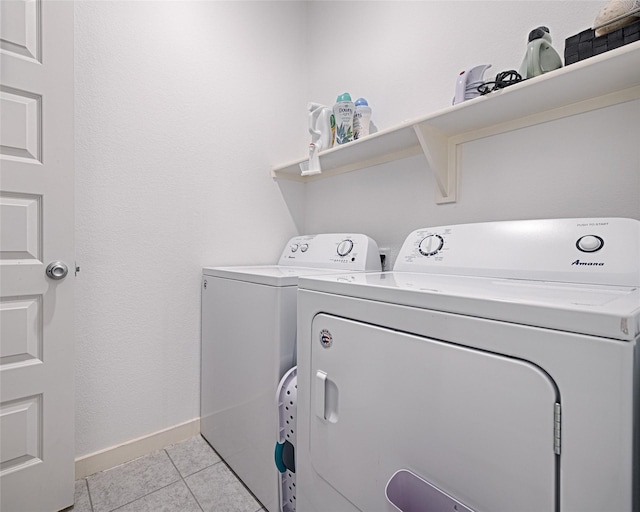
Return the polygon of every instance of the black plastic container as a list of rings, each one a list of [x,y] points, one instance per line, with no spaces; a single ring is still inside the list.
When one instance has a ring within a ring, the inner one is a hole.
[[[640,19],[638,21],[620,28],[602,36],[596,37],[594,29],[589,29],[570,37],[565,40],[565,47],[564,54],[565,66],[625,45],[640,40]]]

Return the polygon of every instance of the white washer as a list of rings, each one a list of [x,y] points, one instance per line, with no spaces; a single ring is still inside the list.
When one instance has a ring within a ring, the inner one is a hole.
[[[293,237],[285,247],[277,265],[213,268],[202,269],[201,433],[268,510],[273,512],[279,509],[277,485],[278,473],[274,461],[274,450],[278,425],[276,394],[278,384],[285,372],[295,365],[296,305],[297,282],[300,276],[351,271],[380,270],[380,256],[376,243],[363,234],[321,234]]]
[[[639,510],[638,494],[639,466],[640,221],[608,218],[497,222],[420,229],[406,239],[392,272],[300,278],[298,296],[298,411],[296,464],[298,512],[388,511],[561,512],[629,512]]]

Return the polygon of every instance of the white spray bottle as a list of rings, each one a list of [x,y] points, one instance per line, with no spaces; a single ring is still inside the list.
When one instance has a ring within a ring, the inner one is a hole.
[[[309,175],[321,173],[319,157],[319,152],[330,148],[333,143],[333,127],[335,124],[331,108],[317,103],[308,103],[309,121],[309,132],[311,135],[311,141],[309,145],[309,164],[308,169],[302,172],[303,175]]]
[[[372,111],[365,98],[360,98],[355,101],[355,111],[353,125],[353,130],[354,140],[368,136],[370,132],[370,124]]]

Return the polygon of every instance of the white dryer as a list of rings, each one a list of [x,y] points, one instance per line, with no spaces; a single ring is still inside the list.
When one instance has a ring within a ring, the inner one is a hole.
[[[293,237],[286,245],[277,265],[212,268],[203,269],[202,285],[201,410],[201,433],[267,509],[271,512],[278,511],[278,472],[274,460],[274,449],[278,430],[277,387],[285,372],[295,365],[296,297],[298,277],[349,271],[380,271],[380,255],[375,241],[362,234],[320,234]]]
[[[496,222],[429,228],[414,231],[405,241],[392,272],[301,278],[298,296],[298,408],[296,465],[298,512],[394,511],[523,512],[629,512],[639,510],[638,492],[639,468],[640,221],[605,218]]]

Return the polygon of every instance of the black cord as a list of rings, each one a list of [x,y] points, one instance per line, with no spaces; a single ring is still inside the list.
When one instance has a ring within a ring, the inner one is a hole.
[[[488,94],[490,92],[507,87],[516,83],[523,81],[522,76],[514,70],[507,70],[509,71],[504,71],[497,74],[495,81],[486,82],[477,87],[478,92],[482,95]]]

